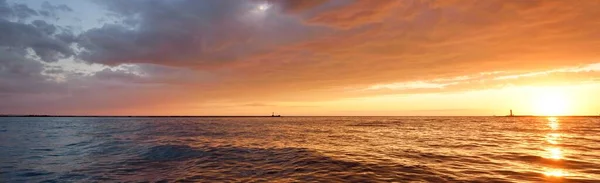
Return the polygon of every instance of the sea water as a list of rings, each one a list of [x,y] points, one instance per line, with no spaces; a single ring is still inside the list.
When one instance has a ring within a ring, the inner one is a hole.
[[[482,182],[600,182],[600,118],[588,117],[362,117],[292,117],[270,118],[30,118],[7,117],[0,119],[0,182],[90,182],[165,181],[216,182]]]

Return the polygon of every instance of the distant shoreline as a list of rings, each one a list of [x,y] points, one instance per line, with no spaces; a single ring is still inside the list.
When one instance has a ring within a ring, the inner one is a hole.
[[[65,118],[70,117],[82,117],[105,118],[271,118],[284,117],[282,116],[194,116],[184,115],[162,116],[140,115],[0,115],[0,117],[52,117],[56,118],[65,117]],[[285,116],[288,117],[498,117],[513,118],[518,117],[516,118],[533,117],[600,117],[600,116],[585,115],[563,116],[546,116],[524,115],[519,116]]]
[[[85,117],[106,118],[264,118],[268,118],[281,117],[279,116],[155,116],[133,115],[129,116],[125,115],[0,115],[0,117]]]

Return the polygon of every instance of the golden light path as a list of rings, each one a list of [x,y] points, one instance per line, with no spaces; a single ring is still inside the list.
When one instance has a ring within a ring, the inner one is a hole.
[[[555,117],[550,117],[548,118],[549,124],[548,122],[549,127],[553,130],[558,130],[559,126],[558,119]]]
[[[552,159],[559,160],[563,158],[562,154],[562,150],[558,147],[551,147],[553,148],[548,148],[547,150],[549,154],[549,156],[548,157]]]
[[[547,154],[545,158],[551,159],[557,161],[564,159],[563,151],[560,146],[561,134],[557,132],[560,126],[558,118],[554,117],[548,117],[548,126],[552,132],[546,135],[546,141],[551,145],[546,148]],[[568,175],[568,172],[560,168],[548,167],[543,167],[543,175],[550,177],[563,177]],[[554,108],[546,108],[549,109],[556,109]]]
[[[555,145],[558,144],[561,138],[561,135],[558,133],[551,133],[546,135],[546,141],[551,144]]]
[[[561,169],[549,169],[544,172],[544,175],[554,177],[561,177],[566,176],[566,172],[565,172]]]

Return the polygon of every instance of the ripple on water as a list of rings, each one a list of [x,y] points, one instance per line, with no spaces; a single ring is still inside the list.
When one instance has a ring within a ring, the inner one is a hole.
[[[581,134],[587,129],[596,127],[598,121],[581,122],[576,119],[561,119],[558,131],[548,131],[546,119],[527,118],[519,119],[463,117],[391,117],[308,117],[298,118],[290,117],[278,119],[244,118],[200,118],[196,119],[144,118],[113,119],[105,118],[63,118],[57,124],[50,120],[29,119],[23,122],[1,123],[6,131],[0,134],[0,179],[9,182],[117,182],[161,181],[218,182],[437,182],[600,182],[600,157],[593,152],[600,147],[594,144],[600,137],[595,134]],[[547,143],[548,134],[560,133],[560,135],[550,135],[552,143]]]
[[[35,151],[43,151],[48,152],[53,151],[53,149],[45,148],[38,148],[34,149],[31,150]]]
[[[161,145],[155,146],[150,148],[147,152],[142,155],[143,160],[154,162],[155,161],[174,161],[181,160],[198,157],[207,153],[205,152],[194,149],[189,146],[183,145]]]
[[[309,181],[321,181],[342,180],[355,182],[386,181],[444,181],[457,180],[452,177],[438,173],[424,166],[410,166],[398,164],[390,164],[384,165],[372,163],[338,160],[304,148],[262,148],[224,147],[202,147],[196,148],[184,145],[160,145],[149,148],[140,158],[128,160],[130,165],[144,167],[143,171],[149,172],[153,175],[159,175],[152,180],[159,180],[159,177],[166,177],[170,180],[175,177],[181,181],[233,181],[256,180],[286,180]],[[415,174],[427,176],[414,177]]]
[[[40,170],[27,169],[24,169],[22,170],[18,170],[17,176],[22,177],[26,177],[24,178],[30,177],[34,177],[39,176],[50,175],[54,173]]]

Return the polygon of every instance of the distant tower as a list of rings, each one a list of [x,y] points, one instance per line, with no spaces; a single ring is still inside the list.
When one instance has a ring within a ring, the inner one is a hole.
[[[512,108],[510,111],[510,116],[513,117],[514,116],[513,113]]]
[[[274,117],[275,116],[273,111],[272,113],[272,117]]]

